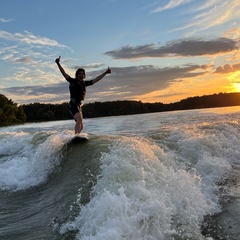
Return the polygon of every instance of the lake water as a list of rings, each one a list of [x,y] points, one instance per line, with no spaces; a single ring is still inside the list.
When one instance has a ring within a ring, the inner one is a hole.
[[[89,141],[81,143],[70,142],[73,136],[74,121],[63,121],[36,123],[0,128],[0,240],[7,240],[68,240],[72,239],[91,240],[157,240],[240,239],[240,133],[240,107],[210,109],[157,113],[89,119],[84,119],[84,133],[88,133]]]

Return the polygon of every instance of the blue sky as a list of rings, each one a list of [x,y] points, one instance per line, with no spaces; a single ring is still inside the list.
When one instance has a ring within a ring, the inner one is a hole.
[[[145,102],[159,102],[168,103],[178,101],[184,98],[222,92],[240,92],[240,60],[239,53],[240,23],[240,4],[239,0],[109,0],[72,0],[68,1],[60,0],[10,0],[1,2],[0,17],[0,92],[19,104],[37,102],[61,103],[69,100],[68,84],[61,75],[54,61],[61,54],[61,64],[69,75],[73,76],[78,67],[84,67],[87,73],[87,79],[91,79],[103,72],[109,65],[112,69],[112,74],[107,76],[95,85],[88,88],[85,102],[123,100],[139,100]]]

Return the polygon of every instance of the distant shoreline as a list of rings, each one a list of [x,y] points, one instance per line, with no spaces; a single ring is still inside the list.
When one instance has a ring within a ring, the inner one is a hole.
[[[119,101],[98,102],[84,104],[82,109],[84,118],[92,118],[103,117],[138,114],[160,112],[200,109],[223,107],[240,106],[240,93],[219,93],[217,94],[200,96],[190,97],[174,103],[166,104],[160,102],[152,103],[144,103],[140,101],[123,100]],[[1,127],[25,123],[64,120],[68,120],[72,119],[68,109],[68,102],[57,104],[31,103],[18,106],[12,100],[8,100],[4,95],[1,95],[6,104],[2,107],[0,104],[0,115],[2,115],[0,122],[0,127]]]
[[[144,103],[140,101],[134,101],[126,100],[118,101],[100,102],[88,103],[83,105],[83,112],[84,118],[92,118],[113,116],[138,114],[147,113],[162,112],[182,110],[200,109],[221,107],[240,106],[240,93],[220,93],[218,94],[208,95],[192,97],[182,100],[178,102],[168,104],[164,104],[160,102],[154,103]],[[60,104],[49,104],[35,103],[24,105],[22,105],[27,118],[26,122],[50,121],[59,120],[67,120],[72,118],[68,110],[68,102]]]

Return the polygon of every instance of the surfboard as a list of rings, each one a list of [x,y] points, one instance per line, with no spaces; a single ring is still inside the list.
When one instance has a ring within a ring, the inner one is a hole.
[[[81,143],[85,142],[89,140],[88,134],[80,133],[82,134],[78,134],[73,137],[70,141],[72,143]]]

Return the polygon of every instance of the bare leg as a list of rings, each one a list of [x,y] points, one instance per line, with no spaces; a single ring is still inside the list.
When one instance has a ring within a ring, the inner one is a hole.
[[[74,116],[75,121],[76,119],[75,130],[75,134],[78,134],[82,131],[83,127],[83,117],[81,112],[76,113]]]

